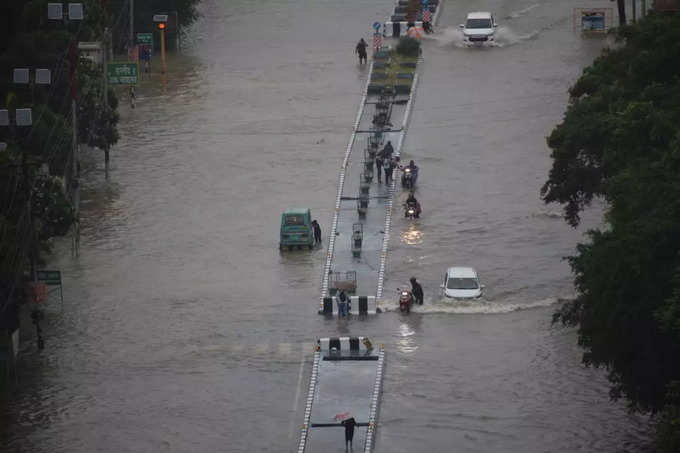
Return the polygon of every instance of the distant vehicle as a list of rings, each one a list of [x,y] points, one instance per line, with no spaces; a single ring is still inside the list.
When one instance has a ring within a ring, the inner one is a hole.
[[[311,223],[311,213],[309,209],[294,208],[285,210],[281,217],[280,236],[280,251],[287,247],[291,251],[294,247],[301,248],[306,245],[311,250],[314,246],[314,240],[313,231]]]
[[[481,44],[494,41],[495,30],[497,25],[493,16],[490,12],[472,12],[467,15],[466,23],[459,25],[463,32],[464,42],[469,45],[476,44]]]
[[[445,296],[450,298],[465,299],[472,299],[481,297],[484,286],[480,284],[476,270],[470,267],[450,267],[445,275],[441,287],[443,288]]]

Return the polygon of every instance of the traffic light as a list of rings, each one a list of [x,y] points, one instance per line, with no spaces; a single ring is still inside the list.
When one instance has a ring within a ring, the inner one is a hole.
[[[167,25],[163,22],[159,22],[157,25],[157,26],[159,30],[164,30],[166,26]]]

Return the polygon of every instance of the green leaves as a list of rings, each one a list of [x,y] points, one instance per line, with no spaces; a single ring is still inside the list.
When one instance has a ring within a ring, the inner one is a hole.
[[[563,203],[566,222],[578,226],[580,211],[598,196],[607,202],[605,231],[589,231],[589,243],[578,245],[576,255],[569,260],[579,294],[576,300],[562,307],[553,317],[553,321],[578,327],[580,346],[584,348],[583,363],[605,367],[609,372],[612,398],[625,397],[633,409],[647,411],[674,410],[670,423],[677,423],[677,404],[666,400],[666,388],[680,379],[680,225],[680,30],[680,17],[651,16],[637,24],[618,28],[617,37],[623,45],[602,53],[570,90],[571,100],[563,121],[552,131],[547,141],[552,151],[553,165],[541,192],[544,201]]]

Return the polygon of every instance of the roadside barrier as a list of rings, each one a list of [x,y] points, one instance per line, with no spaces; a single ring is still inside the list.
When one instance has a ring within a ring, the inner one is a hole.
[[[321,354],[317,349],[314,354],[314,358],[309,388],[307,396],[303,424],[300,431],[300,437],[298,447],[298,453],[304,453],[309,432],[312,406],[319,378],[319,363],[321,359]]]
[[[367,346],[371,344],[367,337],[330,337],[318,339],[317,343],[319,348],[322,353],[327,353],[333,350],[337,352],[369,352],[373,349]]]
[[[355,315],[359,315],[376,314],[377,312],[376,296],[350,296],[349,299],[350,306],[349,313]],[[319,313],[327,315],[338,314],[337,297],[321,297],[321,303]]]
[[[375,380],[368,421],[368,428],[365,442],[364,453],[371,453],[374,445],[375,432],[377,428],[377,422],[379,406],[379,402],[382,391],[382,387],[384,371],[384,361],[385,355],[384,346],[381,345],[378,357],[377,371]]]

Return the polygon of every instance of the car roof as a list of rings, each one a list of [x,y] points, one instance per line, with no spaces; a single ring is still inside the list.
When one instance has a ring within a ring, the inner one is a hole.
[[[304,215],[308,213],[310,209],[306,208],[290,208],[285,210],[283,214],[286,215],[290,214],[293,215]]]
[[[475,269],[471,267],[451,267],[447,269],[447,274],[449,278],[476,278],[477,274]]]
[[[487,19],[491,18],[491,13],[489,12],[469,12],[467,16],[468,19]]]

